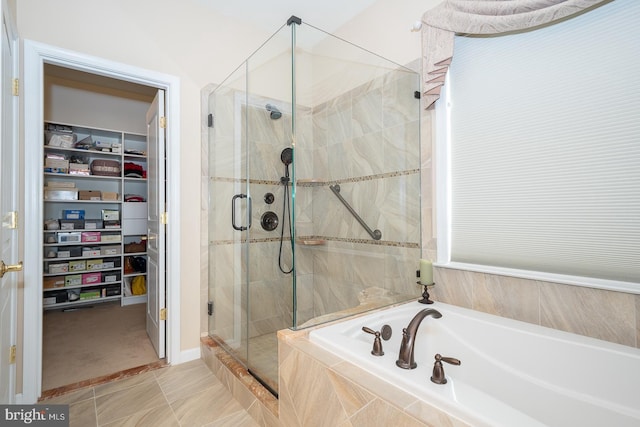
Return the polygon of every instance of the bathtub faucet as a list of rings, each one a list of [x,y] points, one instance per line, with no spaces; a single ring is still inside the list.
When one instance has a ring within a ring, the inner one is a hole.
[[[399,357],[396,363],[397,366],[404,369],[413,369],[417,367],[417,365],[414,360],[414,347],[417,331],[423,319],[428,316],[438,318],[442,317],[441,313],[434,309],[423,309],[415,315],[407,327],[403,329],[403,336],[399,353]]]

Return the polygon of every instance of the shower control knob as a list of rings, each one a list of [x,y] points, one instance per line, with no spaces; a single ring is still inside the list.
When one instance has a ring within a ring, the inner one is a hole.
[[[261,225],[264,230],[268,231],[272,231],[276,229],[278,225],[279,221],[278,216],[275,212],[267,211],[261,217]]]

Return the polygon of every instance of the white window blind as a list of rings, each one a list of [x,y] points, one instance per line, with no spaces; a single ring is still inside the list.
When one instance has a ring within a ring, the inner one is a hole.
[[[449,72],[447,88],[450,104],[450,261],[624,282],[640,283],[640,30],[640,3],[636,0],[616,0],[599,8],[559,24],[521,34],[484,38],[456,37],[454,58]]]

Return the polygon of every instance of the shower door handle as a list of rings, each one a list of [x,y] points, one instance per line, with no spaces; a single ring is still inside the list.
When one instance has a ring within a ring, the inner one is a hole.
[[[242,231],[249,229],[251,227],[252,207],[251,198],[244,194],[235,194],[232,199],[232,225],[235,230]],[[248,226],[240,226],[236,225],[235,221],[236,215],[236,199],[243,199],[246,198],[248,202],[248,215],[249,217]]]

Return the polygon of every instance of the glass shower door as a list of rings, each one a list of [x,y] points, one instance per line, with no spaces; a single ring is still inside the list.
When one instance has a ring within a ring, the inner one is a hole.
[[[293,168],[290,45],[289,27],[284,27],[209,95],[208,103],[211,115],[208,119],[209,151],[209,300],[213,302],[208,326],[210,334],[267,387],[277,394],[277,331],[292,326],[292,297],[293,263],[291,186],[293,181]]]
[[[290,27],[284,27],[248,59],[247,92],[243,129],[247,153],[247,189],[251,202],[252,225],[249,229],[246,244],[248,258],[246,292],[246,308],[247,364],[249,371],[276,394],[278,389],[277,342],[276,331],[292,327],[292,296],[293,264],[291,187],[293,182],[293,172],[291,80],[291,50]]]

